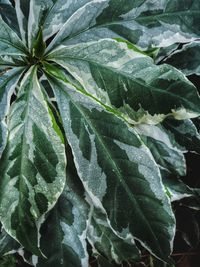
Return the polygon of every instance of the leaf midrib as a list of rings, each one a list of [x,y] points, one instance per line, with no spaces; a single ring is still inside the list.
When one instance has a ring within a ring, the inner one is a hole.
[[[24,179],[23,174],[24,162],[27,158],[26,154],[26,150],[25,145],[26,145],[25,134],[28,119],[27,121],[26,119],[25,123],[22,122],[23,131],[22,136],[22,148],[20,152],[21,152],[20,165],[20,172],[18,176],[19,178],[19,197],[18,202],[17,211],[19,215],[20,224],[22,225],[21,222],[21,217],[22,219],[24,215],[24,211],[22,210],[21,209],[21,205],[18,204],[22,201],[23,190],[20,190],[20,189],[22,186],[22,179]],[[28,237],[27,238],[26,232],[23,227],[20,226],[20,228],[24,233],[24,238],[25,238],[27,243],[32,247],[32,243]],[[29,104],[25,106],[25,115],[27,118],[27,114],[29,110]],[[31,88],[29,85],[29,90],[27,103],[29,103],[30,93],[31,92]],[[33,72],[32,77],[34,74]]]
[[[168,12],[159,14],[151,15],[141,16],[140,18],[140,16],[133,20],[140,21],[150,20],[149,19],[149,18],[152,19],[154,19],[158,17],[158,18],[162,17],[160,18],[167,16],[175,16],[181,14],[179,15],[183,15],[185,14],[191,16],[194,14],[200,14],[200,11],[192,10],[193,11],[187,10],[185,11],[180,11],[170,12],[172,13]]]
[[[154,237],[160,251],[161,255],[163,254],[161,249],[159,245],[159,242],[151,226],[148,222],[148,220],[141,211],[140,205],[139,204],[136,200],[131,192],[131,191],[124,181],[119,169],[119,168],[115,162],[113,162],[110,152],[106,145],[104,143],[101,137],[93,126],[91,120],[88,119],[84,114],[84,113],[77,105],[66,91],[61,87],[60,87],[61,89],[68,97],[73,104],[78,110],[88,124],[91,128],[94,133],[97,137],[99,141],[107,155],[110,160],[112,165],[117,172],[119,174],[115,176],[118,177],[119,183],[121,183],[123,186],[129,197],[131,201],[132,202],[136,203],[136,204],[138,208],[139,212],[144,219],[148,228],[149,228],[152,235]]]
[[[16,48],[16,49],[21,51],[22,53],[23,51],[23,55],[26,55],[25,49],[24,51],[22,48],[15,44],[11,42],[6,39],[2,38],[0,38],[0,42],[7,43],[8,44],[12,47]]]
[[[196,111],[196,106],[185,98],[179,95],[173,94],[173,93],[166,90],[163,90],[159,88],[155,87],[152,86],[145,83],[139,82],[141,81],[133,76],[133,75],[131,76],[127,73],[123,71],[123,72],[118,71],[118,69],[115,69],[106,65],[101,65],[100,63],[92,61],[93,60],[88,60],[84,58],[78,57],[74,57],[66,56],[59,60],[62,62],[57,61],[57,58],[59,59],[59,57],[56,58],[57,57],[51,59],[52,60],[57,63],[63,67],[66,65],[62,64],[63,58],[68,59],[78,60],[87,62],[87,63],[102,67],[120,75],[131,80],[137,84],[144,88],[147,88],[151,93],[153,95],[152,91],[153,92],[158,92],[166,95],[170,95],[174,98],[179,98],[189,106],[194,106],[194,111],[195,109]],[[72,72],[71,74],[76,80],[76,76],[75,78]],[[70,71],[68,67],[68,71],[71,72],[71,69]],[[176,108],[177,110],[177,107]]]
[[[118,20],[106,23],[104,23],[97,25],[92,26],[85,29],[73,35],[65,37],[62,41],[61,43],[72,39],[78,36],[84,32],[88,31],[92,29],[99,28],[103,27],[110,26],[122,23],[137,21],[139,22],[148,21],[150,17],[150,21],[152,19],[156,20],[156,18],[161,18],[167,16],[174,16],[179,15],[177,14],[183,15],[188,13],[188,11],[178,11],[180,12],[165,13],[153,15],[137,17],[132,19],[121,19],[123,20],[118,19]],[[191,17],[194,14],[200,14],[200,11],[190,11],[190,14],[187,15],[190,15],[191,13]],[[59,32],[61,30],[60,28]]]

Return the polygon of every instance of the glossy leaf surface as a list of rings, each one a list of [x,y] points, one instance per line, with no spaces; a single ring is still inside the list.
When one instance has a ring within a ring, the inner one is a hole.
[[[170,252],[171,248],[167,240],[173,239],[174,227],[173,215],[170,208],[169,201],[165,195],[161,182],[159,171],[148,150],[141,142],[135,132],[119,119],[111,113],[105,112],[100,105],[76,91],[74,87],[52,79],[51,84],[55,94],[68,141],[72,149],[77,170],[85,189],[95,206],[107,215],[112,226],[116,231],[121,232],[126,228],[136,238],[140,240],[145,247],[150,250],[159,257],[163,259],[163,250]],[[156,229],[163,233],[156,237]],[[100,115],[103,120],[98,120]],[[141,222],[145,227],[141,228]],[[162,244],[158,239],[162,238]]]
[[[191,155],[198,159],[200,152],[200,137],[199,130],[200,100],[198,82],[199,69],[200,5],[199,0],[62,0],[0,0],[0,224],[2,228],[0,235],[0,266],[19,260],[36,267],[91,267],[95,264],[100,267],[117,266],[134,266],[143,261],[145,252],[150,254],[151,265],[164,266],[170,264],[176,230],[182,231],[177,210],[181,206],[191,210],[192,218],[200,211],[198,182],[194,183],[194,177],[187,179],[193,167],[187,159]],[[189,244],[196,230],[192,232],[186,230],[181,237]]]
[[[86,91],[97,98],[105,104],[113,106],[121,110],[125,117],[133,124],[140,122],[155,124],[162,120],[166,117],[171,115],[178,119],[184,119],[198,116],[200,109],[200,98],[195,88],[180,72],[168,65],[156,66],[152,59],[142,54],[129,49],[126,44],[117,42],[109,39],[102,39],[101,41],[67,46],[56,50],[49,55],[48,59],[54,61],[68,70],[81,84]]]
[[[36,75],[36,68],[31,68],[22,81],[17,101],[13,103],[9,118],[8,128],[9,134],[6,148],[1,159],[0,170],[1,175],[0,186],[1,193],[0,202],[0,219],[6,231],[28,249],[34,253],[39,254],[39,231],[41,224],[44,220],[45,213],[53,207],[62,191],[65,183],[65,163],[64,146],[60,136],[58,136],[58,130],[52,114],[50,112],[39,85]]]

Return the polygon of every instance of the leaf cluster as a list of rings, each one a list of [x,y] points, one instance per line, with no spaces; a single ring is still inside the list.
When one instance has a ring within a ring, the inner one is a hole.
[[[197,247],[199,242],[199,217],[200,199],[199,182],[188,184],[186,175],[190,170],[187,157],[194,154],[199,160],[200,148],[199,120],[200,112],[200,98],[196,81],[200,73],[200,26],[200,0],[166,0],[162,1],[142,0],[133,1],[127,0],[0,0],[0,220],[2,228],[0,238],[0,264],[8,266],[19,264],[19,255],[13,258],[10,254],[20,255],[27,264],[37,267],[90,267],[95,263],[98,267],[112,267],[120,265],[135,266],[144,259],[146,253],[150,256],[151,266],[174,266],[172,256],[175,233],[191,248]],[[183,223],[185,213],[190,219]]]

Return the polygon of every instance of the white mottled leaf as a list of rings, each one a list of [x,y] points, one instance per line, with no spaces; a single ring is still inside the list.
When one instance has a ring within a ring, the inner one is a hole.
[[[192,121],[190,120],[186,120],[180,121],[168,119],[163,122],[163,126],[172,134],[175,141],[187,151],[194,152],[200,154],[200,135],[196,127]]]
[[[99,209],[106,214],[113,228],[120,233],[127,231],[137,239],[152,253],[163,260],[167,260],[167,255],[170,254],[172,242],[174,235],[174,220],[169,201],[164,192],[164,188],[162,184],[159,171],[148,149],[141,142],[136,133],[121,120],[111,113],[107,112],[95,101],[77,91],[72,85],[52,79],[51,84],[56,97],[67,139],[72,149],[77,170],[86,191],[95,207]]]
[[[43,252],[47,258],[38,258],[37,267],[61,267],[65,266],[70,267],[89,267],[89,259],[87,250],[86,237],[89,220],[89,208],[84,198],[84,191],[76,172],[74,165],[72,155],[68,156],[67,181],[63,192],[54,208],[48,216],[47,220],[43,226],[42,229],[41,247]]]
[[[27,46],[28,42],[28,31],[27,33],[28,27],[28,20],[29,12],[30,0],[16,0],[15,2],[15,6],[17,18],[18,23],[21,36],[22,39],[25,45],[26,44]]]
[[[1,17],[0,18],[0,56],[3,55],[12,55],[23,56],[27,54],[26,48],[23,43],[15,32],[5,23]]]
[[[79,9],[78,7],[65,23],[50,46],[50,49],[57,46],[62,43],[63,44],[77,43],[98,40],[107,37],[113,38],[120,37],[125,39],[144,48],[152,47],[164,47],[169,46],[175,43],[183,43],[195,40],[195,39],[200,37],[199,19],[200,15],[200,5],[199,0],[184,0],[180,2],[179,0],[161,0],[163,1],[141,0],[136,1],[124,0],[119,1],[113,0],[94,0],[87,3]],[[74,4],[76,8],[76,0]]]
[[[19,29],[17,19],[15,8],[12,6],[11,2],[7,1],[0,1],[0,14],[2,18],[15,32],[19,34]]]
[[[108,39],[102,39],[100,41],[74,45],[70,45],[65,47],[62,46],[50,54],[47,58],[54,61],[62,66],[77,79],[85,90],[105,104],[118,108],[129,122],[133,124],[140,123],[144,123],[155,124],[161,121],[168,116],[172,116],[180,120],[199,116],[200,112],[200,98],[194,85],[181,73],[171,66],[164,64],[160,66],[155,65],[150,57],[128,48],[127,44]]]
[[[192,198],[197,198],[198,201],[199,199],[198,191],[200,194],[200,190],[196,188],[191,188],[184,183],[180,180],[175,179],[171,178],[165,178],[167,179],[163,179],[164,184],[167,189],[168,193],[169,191],[171,201],[178,201],[185,198],[189,198],[194,197]]]
[[[38,35],[40,30],[42,26],[42,22],[45,16],[45,14],[52,5],[53,3],[53,1],[49,0],[48,1],[44,0],[30,0],[29,12],[28,21],[28,43],[29,51],[32,51],[33,48]]]
[[[62,27],[63,25],[76,11],[87,3],[93,1],[91,0],[67,0],[69,1],[63,0],[54,0],[54,3],[50,9],[45,17],[43,24],[44,31],[44,35],[45,39],[46,39],[57,33]]]
[[[186,75],[191,75],[193,74],[200,75],[200,41],[196,41],[185,45],[180,49],[179,50],[175,50],[173,54],[172,52],[169,57],[166,58],[165,62],[177,68],[181,71]]]
[[[5,119],[8,114],[10,106],[10,103],[11,97],[14,91],[22,73],[25,70],[22,68],[15,68],[15,69],[5,72],[3,76],[0,76],[0,158],[1,156],[6,144],[7,132],[7,127]]]
[[[136,246],[134,240],[131,236],[125,237],[120,236],[118,233],[114,232],[112,228],[109,225],[104,215],[97,211],[96,209],[92,208],[93,211],[91,215],[91,220],[88,227],[88,233],[87,237],[93,249],[94,255],[103,255],[109,260],[107,261],[112,261],[118,264],[126,261],[129,262],[134,262],[140,260],[140,253]]]
[[[141,124],[139,125],[134,127],[140,135],[147,146],[150,150],[156,162],[160,168],[160,169],[165,171],[169,174],[174,173],[182,176],[186,175],[186,165],[185,158],[183,152],[184,152],[175,142],[167,131],[160,125],[153,125]]]
[[[0,239],[0,257],[2,257],[7,254],[13,254],[17,252],[20,247],[20,244],[10,236],[2,229],[1,228]]]
[[[64,145],[62,142],[59,130],[52,113],[48,107],[43,95],[37,79],[37,67],[32,67],[26,74],[21,83],[17,99],[12,105],[11,111],[8,115],[8,130],[9,132],[7,144],[1,159],[0,166],[0,217],[3,227],[11,236],[22,244],[28,250],[37,255],[40,254],[40,236],[39,231],[45,215],[54,206],[63,190],[66,178],[65,171],[66,162]]]
[[[47,51],[51,50],[55,47],[60,45],[65,39],[70,37],[71,36],[76,35],[81,32],[93,26],[95,26],[96,19],[101,13],[108,4],[109,0],[93,0],[91,1],[86,1],[89,3],[87,3],[80,8],[76,9],[69,19],[65,22],[60,30],[53,40],[47,48]]]

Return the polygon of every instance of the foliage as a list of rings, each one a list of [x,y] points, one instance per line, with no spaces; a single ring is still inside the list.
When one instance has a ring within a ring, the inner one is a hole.
[[[135,1],[125,0],[18,0],[14,1],[0,0],[0,193],[0,219],[2,226],[0,241],[0,257],[12,267],[15,260],[10,254],[22,255],[24,261],[33,266],[40,267],[83,267],[92,266],[91,259],[95,259],[99,267],[115,266],[122,263],[134,265],[141,261],[144,251],[150,256],[152,266],[173,266],[171,256],[176,230],[183,234],[183,238],[190,247],[198,245],[199,240],[192,242],[199,230],[198,216],[200,192],[197,185],[187,185],[182,177],[187,174],[186,152],[200,154],[200,138],[199,131],[200,99],[197,88],[185,75],[200,75],[199,63],[200,9],[200,0],[166,0],[162,1],[140,0]],[[192,225],[193,232],[186,233],[188,228],[181,224],[181,205],[185,206],[192,221],[185,222]]]
[[[3,257],[1,260],[0,258],[0,263],[2,267],[14,267],[15,265],[15,258],[12,256],[7,256]]]

